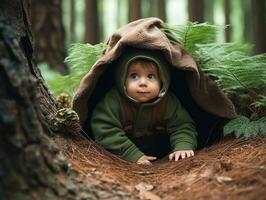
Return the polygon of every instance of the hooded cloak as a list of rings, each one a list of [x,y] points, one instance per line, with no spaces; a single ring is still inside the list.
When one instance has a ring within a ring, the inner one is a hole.
[[[199,147],[203,147],[206,143],[214,141],[222,137],[222,126],[228,120],[236,117],[235,107],[228,98],[219,88],[214,81],[209,78],[202,70],[189,53],[184,50],[180,44],[168,38],[160,28],[163,22],[157,18],[147,18],[132,22],[122,27],[111,35],[107,42],[107,48],[100,59],[96,62],[92,68],[84,77],[81,81],[73,100],[72,107],[79,115],[81,124],[86,133],[90,136],[90,120],[91,114],[96,104],[111,87],[114,86],[114,73],[117,62],[121,55],[126,55],[127,51],[133,48],[148,50],[153,50],[161,53],[170,66],[171,76],[171,82],[170,89],[178,98],[197,124]]]

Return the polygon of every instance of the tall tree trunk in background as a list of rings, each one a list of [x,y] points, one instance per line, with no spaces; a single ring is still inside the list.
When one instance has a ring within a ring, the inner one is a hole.
[[[166,20],[166,4],[165,0],[157,0],[157,14],[156,16],[161,19],[165,22]]]
[[[205,17],[204,15],[205,21],[206,21],[211,24],[214,24],[214,1],[212,0],[210,2],[209,0],[206,4],[205,2]]]
[[[143,18],[152,17],[156,16],[156,7],[157,5],[156,0],[155,1],[153,0],[143,0],[145,1],[141,1],[141,17]]]
[[[129,0],[128,9],[128,21],[130,22],[141,18],[141,0]]]
[[[231,24],[230,19],[230,12],[231,8],[230,4],[230,0],[224,0],[224,8],[225,20],[225,24],[228,25],[225,30],[225,38],[226,42],[230,42],[231,40],[231,27],[230,22]]]
[[[76,25],[75,21],[76,21],[75,3],[75,0],[70,0],[70,42],[72,43],[76,41],[76,34],[75,29]]]
[[[188,7],[189,19],[190,21],[194,22],[196,21],[200,23],[204,22],[204,0],[188,0]]]
[[[85,41],[91,44],[96,44],[100,42],[99,23],[98,4],[97,0],[86,0],[85,19]]]
[[[253,31],[251,27],[252,27],[252,20],[253,16],[252,11],[252,1],[248,0],[242,0],[243,2],[242,7],[243,5],[244,21],[244,34],[245,42],[249,43],[253,43],[252,40],[252,35]]]
[[[37,61],[42,62],[46,62],[51,67],[55,69],[64,75],[69,73],[69,70],[65,64],[64,60],[66,56],[65,37],[65,33],[63,25],[62,14],[62,0],[32,0],[31,3],[32,3],[30,13],[32,29],[34,41],[36,56]]]
[[[253,30],[254,28],[253,40],[255,45],[253,50],[255,54],[261,53],[265,53],[266,51],[266,41],[265,37],[266,33],[266,29],[265,12],[265,0],[255,0],[257,1],[253,1]]]

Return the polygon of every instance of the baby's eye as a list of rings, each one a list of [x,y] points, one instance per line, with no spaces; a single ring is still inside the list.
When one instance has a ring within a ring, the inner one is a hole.
[[[136,79],[140,76],[136,73],[131,73],[130,76],[130,78],[135,79]]]
[[[148,76],[148,79],[155,79],[156,78],[155,74],[148,74],[147,78]]]

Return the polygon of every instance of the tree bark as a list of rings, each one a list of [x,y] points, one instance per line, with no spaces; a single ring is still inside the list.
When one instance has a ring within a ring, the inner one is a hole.
[[[103,199],[104,195],[108,194],[111,199],[121,199],[124,197],[119,194],[111,193],[97,186],[97,182],[89,185],[81,175],[71,169],[69,164],[60,152],[57,146],[49,136],[53,134],[47,124],[48,118],[57,111],[57,104],[54,99],[50,94],[38,69],[33,60],[33,51],[27,10],[29,7],[28,1],[24,0],[1,0],[0,5],[0,94],[0,199],[14,200],[46,199],[70,200],[83,199]]]
[[[252,10],[252,1],[248,0],[243,0],[243,5],[242,3],[243,8],[244,18],[244,34],[245,42],[250,43],[252,43],[252,31],[253,33],[251,26],[252,28],[252,17],[253,19]]]
[[[188,5],[189,19],[190,21],[195,22],[195,21],[200,23],[204,22],[204,0],[188,0]]]
[[[231,40],[231,29],[230,22],[231,24],[230,19],[230,11],[231,7],[230,4],[230,0],[224,0],[224,7],[225,21],[225,25],[228,25],[225,30],[225,38],[226,42],[230,42]]]
[[[253,1],[253,30],[254,28],[253,40],[255,45],[253,50],[255,54],[264,53],[266,52],[266,42],[265,38],[266,32],[265,10],[265,0],[256,0],[258,1]]]
[[[141,18],[141,0],[129,0],[128,8],[129,12],[127,13],[129,13],[128,17],[128,21],[130,22]]]
[[[86,22],[85,29],[85,42],[87,42],[91,44],[96,44],[100,42],[99,23],[98,7],[98,3],[97,0],[86,0],[85,19],[85,24]]]
[[[166,4],[165,0],[157,0],[157,17],[161,19],[165,22],[166,20]]]
[[[65,31],[63,26],[62,11],[62,0],[33,0],[29,2],[31,2],[30,13],[32,29],[34,41],[36,55],[35,56],[38,62],[43,62],[47,63],[50,67],[55,69],[64,75],[68,74],[70,69],[65,65],[64,60],[66,56],[65,35]]]
[[[75,0],[70,0],[70,42],[72,43],[76,41],[76,34],[75,29],[76,23],[76,19],[75,4]]]
[[[214,24],[214,1],[209,1],[204,5],[205,7],[205,21],[206,21],[211,24]]]

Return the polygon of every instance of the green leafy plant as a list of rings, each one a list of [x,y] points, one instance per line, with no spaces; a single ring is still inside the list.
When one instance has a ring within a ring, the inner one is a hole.
[[[252,105],[256,107],[256,108],[261,107],[265,107],[266,105],[266,94],[265,96],[263,95],[259,95],[260,99],[257,101],[251,104]]]
[[[71,72],[70,74],[66,76],[62,76],[58,75],[53,78],[54,79],[48,80],[48,85],[54,95],[58,95],[63,92],[67,93],[71,96],[73,96],[75,91],[78,86],[80,82],[80,81],[91,68],[97,60],[98,59],[99,59],[106,47],[106,45],[102,43],[96,45],[75,43],[77,44],[73,44],[69,50],[69,55],[65,60],[66,63],[71,66]]]
[[[210,25],[206,23],[198,24],[189,22],[185,25],[175,26],[171,26],[167,24],[163,24],[162,31],[165,32],[169,39],[174,40],[181,44],[196,60],[205,72],[215,80],[222,90],[227,92],[234,91],[245,94],[252,89],[256,88],[263,92],[259,95],[266,95],[266,54],[262,54],[253,56],[250,55],[251,45],[246,44],[242,45],[234,43],[215,43],[215,37],[219,28],[218,26]],[[262,99],[258,102],[254,102],[254,105],[266,105],[266,101]]]
[[[242,45],[234,43],[216,43],[215,38],[219,27],[205,23],[199,24],[188,22],[187,24],[180,26],[171,26],[167,24],[163,25],[162,29],[166,34],[170,40],[176,41],[184,47],[186,51],[190,53],[202,68],[211,78],[215,80],[221,89],[229,93],[237,93],[241,96],[242,95],[254,94],[255,90],[261,92],[255,95],[261,98],[255,98],[253,103],[245,106],[253,106],[256,108],[266,107],[266,54],[251,56],[251,45],[246,44]],[[266,135],[266,118],[264,117],[256,120],[245,116],[239,116],[239,117],[229,122],[224,128],[224,135],[234,133],[236,137],[243,137],[247,138],[259,135]]]
[[[224,135],[226,136],[233,133],[237,138],[241,137],[248,138],[258,136],[266,136],[266,117],[263,117],[257,120],[252,120],[244,116],[239,116],[235,119],[230,121],[224,128]]]

